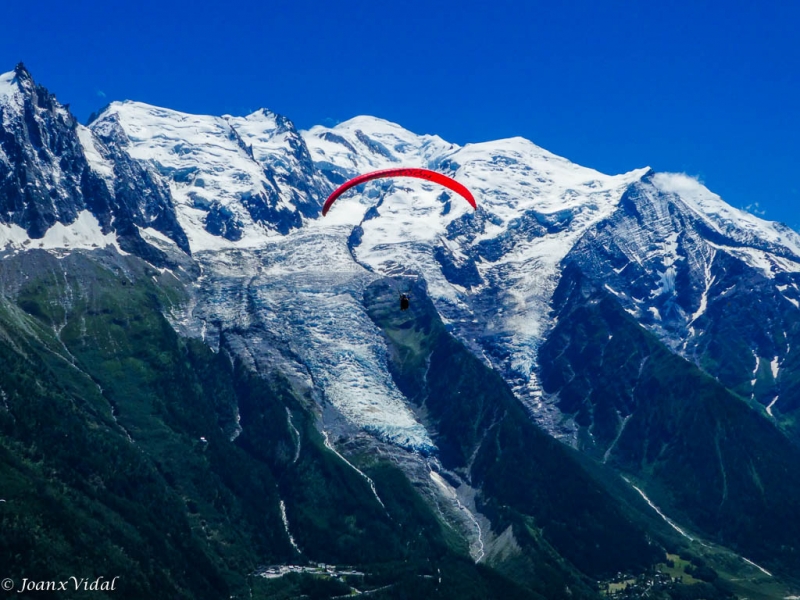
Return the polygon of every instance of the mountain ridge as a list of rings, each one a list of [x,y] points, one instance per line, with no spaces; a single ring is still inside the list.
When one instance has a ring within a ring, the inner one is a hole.
[[[28,192],[18,174],[4,198],[21,197],[39,213],[12,212],[11,224],[0,223],[5,260],[38,251],[93,260],[107,252],[150,264],[144,271],[157,282],[171,282],[183,291],[159,310],[182,338],[193,339],[264,376],[285,378],[295,395],[305,398],[309,427],[318,428],[319,477],[334,477],[329,461],[356,461],[349,487],[360,505],[374,507],[382,485],[406,486],[384,471],[381,460],[395,460],[409,481],[427,481],[429,502],[443,502],[452,491],[427,474],[440,458],[453,473],[456,498],[472,516],[448,521],[471,546],[488,531],[529,553],[502,572],[521,584],[531,575],[529,561],[558,556],[552,582],[579,572],[598,577],[622,561],[622,553],[592,571],[592,527],[576,527],[583,550],[572,553],[563,528],[555,535],[541,524],[559,512],[520,454],[508,459],[472,442],[456,453],[447,421],[418,409],[405,379],[398,379],[389,323],[375,317],[368,293],[381,285],[390,307],[392,293],[414,288],[413,305],[428,306],[444,331],[508,386],[508,397],[522,403],[514,423],[461,415],[464,424],[515,453],[539,435],[537,426],[582,451],[632,477],[668,511],[687,519],[706,536],[791,572],[795,547],[776,529],[764,541],[741,523],[729,530],[691,508],[685,487],[651,461],[645,470],[635,467],[636,445],[652,442],[645,428],[633,428],[652,406],[614,417],[607,398],[593,397],[593,386],[606,383],[582,360],[541,362],[567,336],[567,347],[612,312],[558,311],[558,289],[577,273],[630,319],[631,337],[648,330],[655,340],[644,354],[675,366],[665,380],[666,389],[697,367],[718,384],[711,416],[724,423],[727,402],[745,400],[735,426],[761,431],[753,419],[767,419],[772,426],[754,444],[767,455],[800,443],[799,406],[793,393],[799,383],[800,308],[800,235],[729,207],[700,184],[680,174],[659,174],[646,167],[613,177],[576,165],[519,137],[458,147],[434,135],[418,135],[376,117],[356,117],[336,126],[297,131],[290,120],[264,108],[244,117],[191,115],[136,102],[111,103],[84,128],[49,94],[39,106],[31,86],[19,106],[30,105],[29,120],[2,120],[0,166],[7,173],[34,173],[43,187],[64,198],[63,207]],[[456,177],[477,195],[478,212],[431,183],[412,180],[376,181],[340,199],[327,218],[318,217],[325,195],[353,174],[403,163],[437,169]],[[22,297],[7,296],[60,335],[64,326],[48,312],[42,286]],[[313,516],[314,498],[300,499],[300,488],[293,488],[292,500],[280,509],[284,524]],[[427,359],[447,369],[439,354],[421,352],[435,331],[421,327],[411,355],[422,361],[410,377],[421,378]],[[782,512],[794,491],[792,477],[781,479],[763,477]],[[702,478],[706,464],[689,461],[686,476],[713,497],[720,478]],[[732,479],[744,506],[764,484],[755,469],[756,476]],[[293,404],[274,409],[289,415],[285,431],[275,432],[285,446],[301,437],[292,422]],[[506,468],[516,460],[531,490],[516,490]],[[468,450],[483,468],[474,488],[462,454]],[[0,75],[0,108],[18,101],[6,92],[14,77]],[[235,409],[221,426],[233,445],[239,437]],[[579,463],[565,459],[573,476],[594,490],[598,480],[581,473]],[[614,500],[594,491],[601,514]],[[779,556],[763,546],[777,540],[786,547]],[[589,443],[594,426],[604,428],[597,444]],[[571,387],[571,399],[563,392],[570,377],[583,377]],[[494,391],[476,386],[476,393],[488,401]],[[309,544],[313,522],[297,540]],[[504,564],[498,549],[489,554],[496,565]],[[465,382],[463,372],[441,374]],[[38,139],[62,142],[36,148]],[[630,461],[614,453],[628,447]],[[768,318],[753,321],[754,309]],[[622,356],[611,367],[625,369]]]

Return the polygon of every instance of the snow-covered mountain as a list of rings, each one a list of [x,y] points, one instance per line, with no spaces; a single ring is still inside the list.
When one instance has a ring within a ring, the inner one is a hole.
[[[248,326],[254,321],[268,324],[322,385],[325,395],[353,421],[389,439],[405,440],[413,446],[427,447],[431,444],[420,424],[406,410],[386,368],[383,344],[360,304],[364,285],[378,275],[405,275],[423,278],[440,312],[456,334],[495,367],[502,369],[523,400],[534,406],[541,398],[535,375],[535,353],[548,328],[549,300],[558,281],[559,263],[588,228],[610,216],[628,186],[642,177],[647,169],[614,178],[577,166],[520,138],[459,148],[434,136],[420,136],[377,118],[358,117],[331,129],[318,127],[304,133],[301,142],[280,133],[275,118],[262,110],[244,118],[196,117],[134,103],[113,104],[89,126],[105,144],[112,143],[107,130],[112,122],[125,132],[124,144],[131,159],[152,167],[170,187],[178,218],[187,234],[192,253],[201,264],[209,264],[205,277],[230,276],[230,266],[251,294],[257,294],[256,315],[229,311],[231,285],[225,283],[209,307],[195,309],[205,322],[232,323],[237,313]],[[340,200],[326,219],[302,217],[303,227],[274,231],[275,218],[252,218],[251,198],[282,197],[284,215],[293,209],[292,196],[271,185],[267,163],[291,165],[289,172],[305,174],[286,158],[298,147],[314,161],[318,171],[304,180],[309,189],[326,190],[360,172],[400,164],[445,170],[464,182],[476,194],[480,207],[476,216],[467,205],[431,183],[410,180],[380,181]],[[325,323],[318,341],[309,323]],[[349,365],[333,374],[329,364]],[[331,180],[327,186],[319,181],[319,172]],[[353,346],[351,335],[363,343]]]
[[[549,328],[549,302],[558,280],[559,264],[580,237],[595,224],[610,216],[626,188],[646,173],[646,169],[619,176],[609,176],[573,164],[520,138],[457,147],[427,136],[419,137],[381,120],[360,117],[328,130],[316,127],[305,135],[314,157],[326,157],[344,169],[358,160],[350,152],[336,155],[329,147],[331,139],[342,140],[368,156],[369,162],[359,168],[383,168],[398,162],[442,170],[462,181],[476,196],[480,209],[473,215],[467,204],[430,184],[406,180],[375,185],[360,196],[338,201],[331,213],[351,211],[356,215],[346,224],[359,226],[353,257],[378,273],[414,273],[423,276],[442,316],[451,324],[456,335],[503,373],[523,401],[534,409],[542,399],[535,375],[536,349]]]
[[[586,280],[583,297],[597,303],[607,296],[674,353],[703,371],[745,403],[763,435],[800,440],[796,417],[800,402],[800,236],[789,228],[732,208],[693,178],[644,168],[608,176],[555,155],[520,137],[459,147],[434,135],[418,135],[377,117],[359,116],[338,125],[298,131],[288,119],[264,109],[243,117],[192,115],[136,102],[114,102],[84,127],[21,67],[0,77],[0,241],[4,257],[39,248],[59,256],[101,250],[138,256],[185,285],[185,295],[168,316],[177,331],[230,351],[259,373],[281,372],[314,401],[324,436],[371,436],[379,446],[412,451],[410,462],[436,489],[441,435],[427,409],[412,402],[397,375],[392,346],[367,297],[374,298],[376,285],[389,285],[395,293],[415,289],[412,303],[430,300],[445,327],[485,365],[499,373],[532,419],[552,434],[609,460],[637,404],[618,402],[595,436],[595,399],[589,391],[576,402],[564,402],[559,387],[543,385],[540,351],[581,295],[563,293],[573,304],[553,298],[560,286]],[[404,178],[376,180],[340,197],[326,218],[319,214],[324,199],[337,185],[362,172],[394,166],[424,167],[449,174],[468,187],[477,198],[477,212],[457,196],[430,182]],[[472,549],[490,542],[471,481],[470,468],[451,474],[447,490],[477,528]],[[574,377],[582,365],[569,363],[551,381]],[[565,325],[559,333],[586,347],[575,330]]]
[[[94,139],[150,170],[153,176],[169,185],[178,219],[193,251],[229,247],[233,242],[239,247],[255,247],[276,232],[286,233],[318,213],[325,185],[310,163],[307,150],[290,121],[263,109],[244,118],[195,116],[134,102],[111,104],[90,126]],[[103,156],[92,161],[93,170],[110,181],[115,180]],[[83,137],[88,156],[97,157],[96,142]]]
[[[800,236],[784,225],[763,220],[730,206],[694,179],[682,174],[656,173],[646,168],[613,178],[573,164],[519,138],[457,148],[426,136],[418,137],[383,121],[360,117],[330,129],[317,127],[306,133],[307,144],[329,174],[333,163],[348,176],[370,168],[384,168],[399,162],[448,171],[475,192],[481,209],[473,216],[459,200],[439,191],[428,185],[404,181],[366,189],[362,196],[352,197],[346,209],[363,217],[353,244],[355,259],[381,274],[406,270],[423,275],[440,313],[473,351],[501,371],[538,420],[553,427],[561,415],[551,413],[537,381],[537,349],[551,328],[550,303],[564,264],[575,262],[616,296],[625,308],[677,352],[689,358],[747,397],[755,396],[758,367],[770,364],[773,383],[778,380],[778,365],[786,361],[791,344],[766,341],[777,328],[785,337],[792,335],[792,316],[799,304]],[[755,296],[765,313],[762,321],[752,321],[737,360],[753,363],[734,380],[727,376],[729,355],[707,359],[718,343],[711,343],[714,327],[727,319],[707,308],[730,294],[734,285],[738,294]],[[738,278],[742,270],[759,283],[757,292],[744,278],[721,287],[722,269]],[[758,398],[772,413],[776,396],[774,384]],[[736,388],[746,378],[750,389]]]
[[[194,321],[226,323],[268,323],[306,370],[323,356],[352,358],[353,369],[321,388],[351,420],[390,437],[425,446],[430,442],[403,404],[387,372],[380,340],[360,305],[363,286],[376,276],[422,277],[441,317],[473,352],[501,372],[533,415],[553,430],[564,420],[552,407],[537,380],[537,350],[551,328],[551,300],[565,260],[577,262],[605,285],[635,317],[678,352],[699,362],[697,347],[707,327],[706,307],[721,293],[713,265],[725,257],[773,282],[780,297],[797,307],[800,297],[795,281],[800,265],[800,236],[791,230],[730,207],[694,179],[678,174],[653,173],[647,167],[613,177],[576,165],[521,138],[458,146],[433,135],[417,135],[382,119],[360,116],[331,128],[319,126],[299,133],[288,119],[263,109],[245,117],[196,116],[134,102],[112,103],[87,128],[73,124],[78,136],[47,133],[70,125],[72,117],[42,90],[35,118],[24,106],[34,87],[25,71],[1,76],[5,131],[18,128],[49,142],[31,160],[30,172],[42,180],[15,189],[57,189],[45,218],[21,216],[43,203],[39,200],[19,201],[6,212],[6,243],[55,247],[54,237],[83,246],[115,244],[111,229],[129,236],[131,227],[119,217],[112,227],[110,212],[122,213],[152,245],[167,251],[172,243],[204,266],[203,284],[209,287],[195,308]],[[378,180],[340,199],[326,218],[318,216],[322,200],[335,186],[358,173],[398,165],[427,167],[451,174],[474,192],[480,208],[474,214],[461,199],[431,183],[408,179]],[[229,299],[232,284],[259,296],[255,316]],[[111,197],[102,199],[110,208],[86,205],[84,188],[100,180]],[[749,348],[752,361],[784,362],[787,348]],[[70,171],[53,158],[65,144],[79,142],[82,149]],[[327,332],[318,340],[301,334],[309,323],[327,322]],[[365,389],[375,391],[366,412],[361,397]],[[363,349],[352,345],[346,332],[365,342]],[[214,283],[216,276],[238,283]],[[27,224],[27,235],[12,227]],[[72,228],[83,233],[57,233]]]
[[[800,236],[781,223],[767,222],[741,210],[734,209],[695,180],[681,174],[650,173],[626,190],[614,215],[586,234],[566,257],[598,281],[643,325],[658,335],[671,349],[691,360],[740,395],[762,404],[769,418],[777,418],[777,410],[789,414],[796,409],[793,379],[780,377],[781,365],[793,363],[792,343],[797,334],[796,321],[800,304]]]

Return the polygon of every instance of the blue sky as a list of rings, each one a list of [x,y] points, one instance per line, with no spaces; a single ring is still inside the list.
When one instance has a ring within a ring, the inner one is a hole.
[[[133,99],[189,112],[243,114],[264,106],[286,115],[302,128],[345,120],[361,113],[392,120],[417,133],[434,133],[459,144],[520,135],[572,161],[612,174],[644,166],[694,175],[731,204],[800,229],[800,43],[800,3],[792,0],[659,2],[571,1],[338,1],[153,1],[42,1],[3,3],[0,68],[4,72],[22,60],[36,79],[69,105],[81,121],[112,100]]]

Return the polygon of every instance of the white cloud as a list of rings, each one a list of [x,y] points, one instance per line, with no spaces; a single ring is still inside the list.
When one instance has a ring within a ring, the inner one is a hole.
[[[765,210],[761,209],[759,202],[755,202],[743,207],[743,211],[744,210],[758,216],[762,216],[766,214]]]

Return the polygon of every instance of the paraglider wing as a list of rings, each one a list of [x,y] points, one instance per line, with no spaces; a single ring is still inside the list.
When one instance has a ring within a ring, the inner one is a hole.
[[[427,180],[444,186],[464,197],[474,209],[477,209],[476,202],[471,192],[464,186],[450,177],[431,170],[419,168],[391,168],[372,172],[360,175],[344,183],[329,196],[323,206],[322,213],[324,217],[336,199],[351,188],[374,179],[390,177],[413,177]]]

